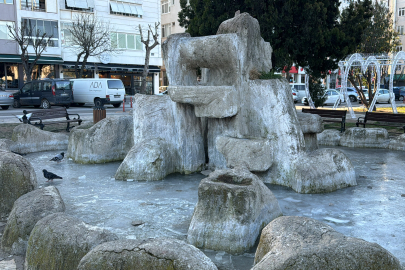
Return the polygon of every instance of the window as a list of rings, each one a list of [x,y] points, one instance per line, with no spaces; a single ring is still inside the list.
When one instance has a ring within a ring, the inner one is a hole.
[[[0,39],[12,39],[12,38],[9,34],[9,30],[7,26],[9,26],[7,25],[13,26],[13,22],[9,21],[0,21]]]
[[[118,48],[132,50],[142,50],[142,44],[140,35],[121,33],[111,33],[111,43],[113,47]]]
[[[164,24],[166,25],[162,25],[162,38],[168,37],[171,33],[171,24]]]
[[[45,12],[46,11],[45,0],[21,0],[21,9],[24,10],[37,11],[41,11]]]
[[[162,8],[162,14],[170,13],[170,9],[169,0],[164,0],[161,2]]]
[[[397,52],[402,51],[402,46],[397,46],[396,49]]]
[[[0,0],[0,3],[9,4],[13,4],[13,0]]]
[[[88,11],[93,12],[94,8],[94,0],[65,0],[65,5],[66,9],[75,10]]]
[[[34,41],[37,37],[37,30],[41,36],[44,33],[46,33],[47,37],[51,37],[48,43],[49,48],[50,47],[58,47],[59,45],[58,43],[59,39],[58,26],[58,22],[56,21],[47,21],[31,19],[24,19],[23,17],[22,22],[22,26],[25,27],[26,33],[27,36],[31,35],[32,41]]]
[[[61,22],[61,45],[64,46],[71,46],[72,44],[72,35],[70,31],[68,29],[69,26],[73,24],[65,22]]]
[[[403,8],[399,8],[398,11],[398,16],[405,16],[405,7],[401,7]]]
[[[142,18],[143,14],[143,10],[141,5],[137,5],[130,3],[114,1],[110,1],[110,14],[121,15],[126,16],[130,16]]]
[[[403,35],[404,33],[404,26],[398,26],[397,29],[397,31],[399,35]]]

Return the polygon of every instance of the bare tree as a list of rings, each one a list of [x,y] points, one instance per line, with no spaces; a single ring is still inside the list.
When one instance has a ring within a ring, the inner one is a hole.
[[[159,38],[158,29],[160,23],[155,23],[155,28],[154,33],[151,26],[152,25],[148,25],[147,37],[145,40],[143,33],[141,25],[139,25],[139,30],[141,38],[141,41],[145,46],[146,53],[145,58],[145,62],[144,69],[142,73],[142,79],[140,93],[143,94],[153,94],[151,93],[146,93],[146,78],[149,72],[149,65],[150,53],[159,43],[158,36]],[[154,42],[151,44],[152,40]]]
[[[75,72],[76,78],[81,78],[89,57],[94,56],[99,56],[102,54],[107,52],[112,53],[117,52],[118,50],[111,41],[110,35],[112,30],[109,23],[106,23],[92,14],[82,13],[77,15],[74,21],[68,25],[66,30],[70,32],[71,36],[69,42],[71,45],[71,49],[77,53],[77,58],[75,66]],[[82,57],[83,59],[80,70],[78,67]]]
[[[33,70],[42,54],[45,50],[52,36],[48,36],[45,32],[42,32],[38,29],[36,29],[28,23],[22,23],[20,27],[16,24],[11,25],[7,25],[9,31],[9,35],[12,37],[13,41],[17,42],[21,52],[20,56],[27,82],[32,80],[32,74]],[[29,48],[32,46],[34,59],[30,60]]]

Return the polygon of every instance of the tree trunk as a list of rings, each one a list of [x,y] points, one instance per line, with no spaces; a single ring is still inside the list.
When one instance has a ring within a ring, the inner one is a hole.
[[[147,47],[146,52],[145,63],[143,72],[142,73],[141,86],[140,93],[143,94],[153,94],[151,93],[146,93],[146,78],[149,72],[149,65],[150,51],[152,51],[148,48]]]
[[[89,56],[89,53],[86,53],[84,57],[80,71],[80,78],[82,78],[85,66],[87,64],[87,60]]]
[[[81,74],[80,73],[78,67],[78,66],[80,59],[84,52],[82,52],[77,55],[77,60],[75,64],[75,77],[78,78],[82,78],[78,76]]]

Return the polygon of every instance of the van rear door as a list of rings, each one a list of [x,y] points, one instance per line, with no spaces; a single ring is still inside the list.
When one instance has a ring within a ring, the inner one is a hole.
[[[56,81],[55,84],[55,94],[57,102],[57,103],[68,104],[71,102],[73,102],[72,97],[72,84],[70,81],[66,80],[67,81]]]
[[[108,89],[106,94],[109,95],[110,99],[110,101],[115,102],[120,101],[122,102],[124,98],[125,93],[125,89],[123,84],[121,80],[117,79],[113,79],[115,80],[107,80]]]

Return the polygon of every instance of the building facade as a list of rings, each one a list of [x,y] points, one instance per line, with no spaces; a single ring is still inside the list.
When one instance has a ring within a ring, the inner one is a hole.
[[[117,52],[89,58],[86,65],[84,77],[99,78],[118,78],[122,80],[125,86],[127,94],[132,95],[138,92],[141,84],[141,75],[145,62],[145,52],[144,45],[140,42],[139,25],[146,32],[149,24],[153,27],[156,23],[160,23],[160,5],[158,0],[21,0],[0,0],[5,2],[0,7],[0,45],[6,43],[8,47],[0,46],[0,62],[6,71],[10,69],[10,61],[14,64],[13,69],[17,69],[18,77],[11,77],[8,73],[4,75],[7,80],[11,79],[19,81],[12,86],[17,90],[24,83],[24,79],[18,45],[5,34],[3,25],[13,23],[20,25],[25,22],[35,29],[43,32],[52,37],[45,52],[43,53],[33,74],[33,78],[75,78],[74,67],[77,56],[75,45],[70,42],[67,26],[73,22],[81,13],[86,13],[109,25],[112,42],[116,44],[118,48]],[[154,93],[158,93],[160,68],[162,61],[160,44],[151,51],[149,66],[149,73],[147,79],[147,88],[152,89]],[[4,11],[9,17],[1,16]],[[13,11],[5,11],[2,6]]]

